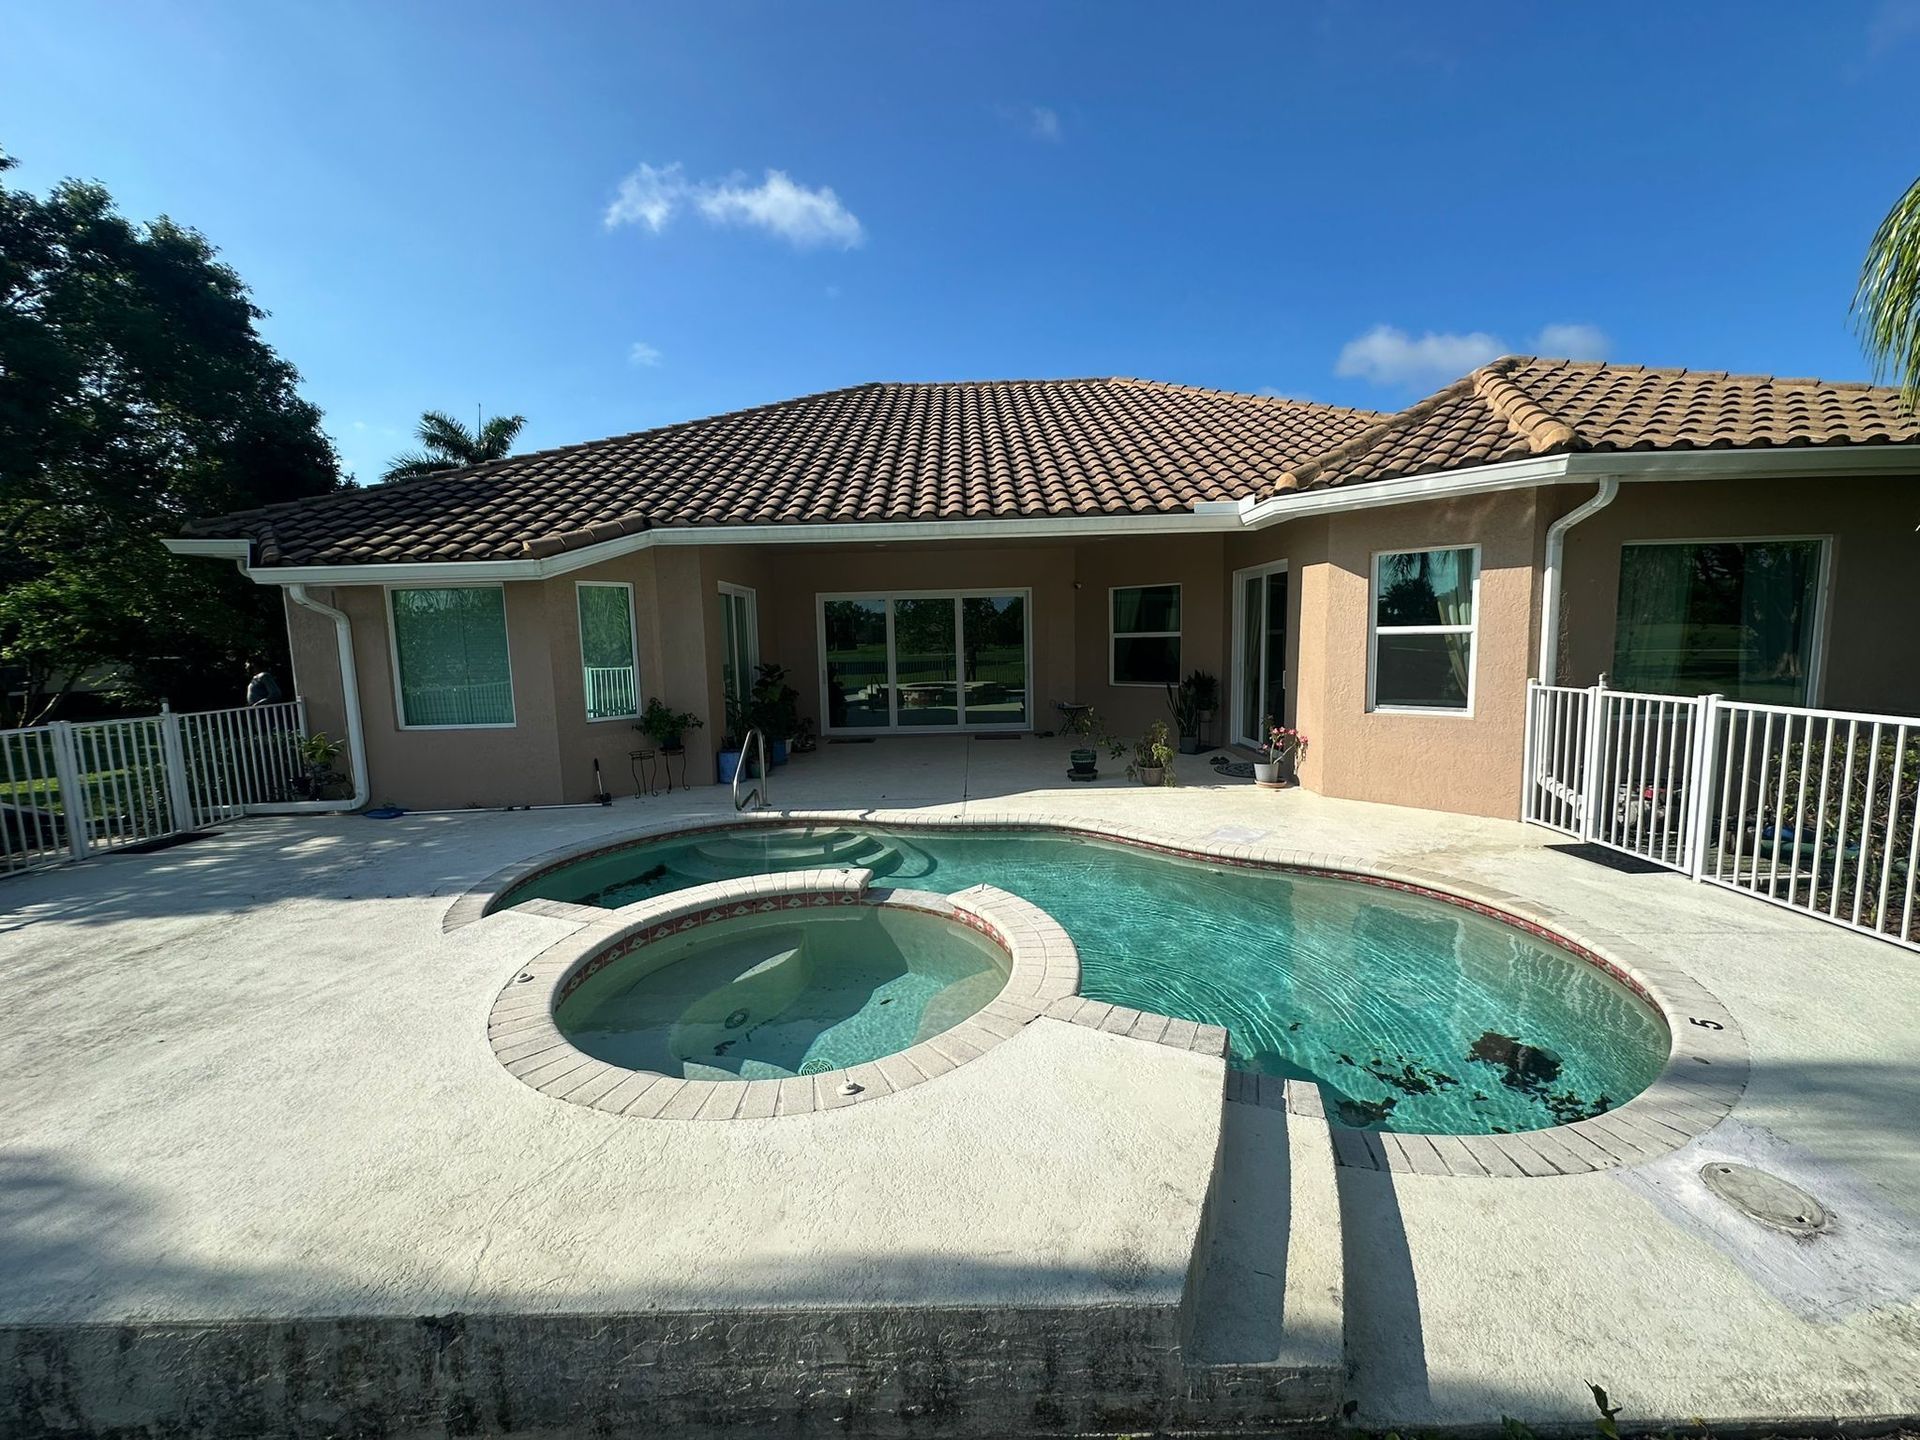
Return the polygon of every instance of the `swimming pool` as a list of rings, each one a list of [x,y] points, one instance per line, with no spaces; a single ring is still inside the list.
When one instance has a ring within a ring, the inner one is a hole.
[[[1598,967],[1539,937],[1457,905],[1354,880],[1230,867],[1057,832],[763,826],[683,836],[625,847],[543,872],[499,899],[501,906],[539,897],[612,907],[732,876],[828,866],[865,866],[880,883],[949,894],[985,882],[1025,898],[1055,916],[1080,949],[1081,993],[1096,999],[1227,1028],[1235,1068],[1319,1082],[1333,1118],[1352,1127],[1453,1135],[1541,1129],[1602,1113],[1638,1094],[1658,1076],[1670,1050],[1667,1026],[1651,1006]]]

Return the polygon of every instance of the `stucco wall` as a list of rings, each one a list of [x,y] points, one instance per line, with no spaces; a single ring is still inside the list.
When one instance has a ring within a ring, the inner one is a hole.
[[[1072,694],[1059,696],[1093,704],[1111,731],[1122,736],[1136,735],[1155,720],[1171,722],[1164,690],[1158,686],[1114,686],[1108,682],[1111,671],[1111,588],[1176,584],[1181,586],[1181,676],[1204,669],[1226,684],[1227,632],[1230,622],[1223,576],[1224,537],[1218,534],[1193,536],[1164,535],[1086,543],[1077,549],[1078,590],[1074,593],[1078,658]]]
[[[1626,483],[1613,504],[1570,531],[1566,550],[1560,676],[1562,683],[1587,685],[1612,667],[1621,549],[1627,542],[1667,539],[1746,539],[1773,536],[1831,536],[1831,591],[1825,619],[1825,669],[1822,693],[1812,703],[1832,708],[1920,715],[1920,571],[1920,483],[1911,477],[1860,479],[1785,479]],[[1591,496],[1593,487],[1557,487],[1550,500],[1558,514]]]
[[[1539,594],[1537,559],[1545,521],[1533,491],[1402,506],[1325,517],[1235,539],[1227,554],[1228,570],[1288,558],[1289,592],[1296,633],[1289,657],[1289,703],[1294,722],[1312,741],[1300,775],[1306,787],[1334,796],[1500,817],[1517,813],[1526,689]],[[1465,544],[1481,545],[1478,629],[1473,653],[1474,701],[1471,714],[1369,712],[1369,574],[1375,552],[1439,548]]]

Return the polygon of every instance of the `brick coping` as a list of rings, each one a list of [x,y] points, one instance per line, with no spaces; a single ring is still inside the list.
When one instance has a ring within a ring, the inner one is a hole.
[[[497,995],[488,1017],[488,1039],[497,1060],[516,1078],[547,1096],[613,1114],[646,1119],[719,1121],[810,1114],[882,1098],[945,1074],[1015,1035],[1056,1000],[1075,995],[1081,981],[1077,951],[1064,929],[1035,905],[986,884],[946,896],[923,891],[875,888],[867,869],[819,869],[723,880],[611,910],[592,909],[594,919],[518,968]],[[994,999],[959,1024],[895,1053],[859,1065],[782,1079],[700,1080],[617,1066],[585,1054],[569,1041],[555,1020],[558,1005],[598,971],[652,945],[727,919],[851,906],[906,910],[938,916],[981,934],[1008,956],[1008,980]],[[541,913],[554,914],[552,902],[530,902]],[[590,907],[563,906],[571,919]]]
[[[1548,1177],[1594,1173],[1649,1161],[1686,1145],[1727,1116],[1746,1089],[1749,1053],[1740,1025],[1715,996],[1684,971],[1632,941],[1582,924],[1575,939],[1552,907],[1417,867],[1399,867],[1279,846],[1210,840],[1170,841],[1160,834],[1110,822],[1027,813],[991,813],[979,816],[930,816],[918,811],[770,810],[694,823],[678,820],[595,843],[555,848],[500,869],[452,902],[442,924],[447,931],[477,921],[494,910],[509,892],[570,863],[658,842],[700,834],[813,824],[879,830],[971,830],[1044,832],[1128,846],[1185,860],[1380,885],[1459,907],[1520,929],[1604,970],[1647,1002],[1667,1025],[1671,1053],[1661,1073],[1644,1091],[1603,1115],[1565,1125],[1511,1134],[1457,1135],[1355,1130],[1332,1124],[1337,1163],[1350,1168],[1466,1178]],[[1137,1018],[1145,1013],[1079,999],[1075,988],[1046,1006],[1051,1017],[1161,1043],[1179,1043],[1143,1034],[1153,1020],[1186,1025],[1153,1015],[1136,1031],[1131,1019],[1121,1028],[1114,1012]],[[1270,1104],[1265,1092],[1284,1093],[1277,1081],[1229,1069],[1226,1073],[1227,1102]],[[535,900],[513,907],[577,919],[606,917],[606,910]],[[1018,901],[1061,933],[1065,931],[1039,908]],[[1212,1049],[1211,1037],[1181,1048]]]

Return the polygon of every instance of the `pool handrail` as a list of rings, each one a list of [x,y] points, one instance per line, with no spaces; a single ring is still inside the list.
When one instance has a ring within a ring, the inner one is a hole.
[[[750,801],[754,810],[768,808],[767,779],[768,775],[767,750],[764,734],[759,727],[752,727],[742,741],[740,754],[732,779],[732,801],[736,812],[746,809]],[[755,783],[748,791],[744,802],[741,793],[741,781],[747,770],[750,756],[757,758]]]

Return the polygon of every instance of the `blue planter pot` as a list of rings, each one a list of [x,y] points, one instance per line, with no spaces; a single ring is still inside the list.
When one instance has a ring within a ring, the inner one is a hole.
[[[789,743],[785,739],[772,742],[769,748],[769,761],[772,766],[780,766],[786,764],[789,758]]]
[[[731,784],[741,764],[743,752],[736,750],[722,750],[717,754],[717,764],[719,784]],[[748,771],[748,778],[753,778],[754,772],[751,766]]]

